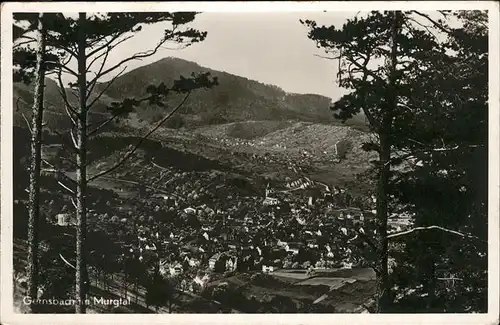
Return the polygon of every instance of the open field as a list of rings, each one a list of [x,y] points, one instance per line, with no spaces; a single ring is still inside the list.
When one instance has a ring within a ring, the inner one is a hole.
[[[362,143],[371,137],[366,133],[352,129],[346,126],[313,124],[314,123],[286,121],[281,122],[267,121],[250,121],[236,123],[245,127],[263,124],[262,128],[279,129],[261,136],[257,136],[246,139],[231,136],[230,130],[234,123],[203,127],[191,130],[180,130],[161,129],[151,136],[151,139],[162,143],[165,153],[155,158],[159,165],[176,164],[175,156],[183,155],[182,161],[188,162],[192,169],[197,168],[195,164],[200,158],[205,166],[211,166],[217,161],[220,165],[212,167],[236,171],[241,174],[283,179],[287,177],[302,176],[306,175],[312,179],[341,186],[347,186],[357,193],[355,175],[365,172],[370,165],[368,160],[373,159],[373,153],[364,152],[361,148]],[[335,143],[348,140],[350,144],[345,158],[338,162],[334,162],[335,154]],[[369,189],[369,184],[359,184],[361,193]],[[146,129],[134,131],[134,137],[146,133]],[[117,134],[109,133],[108,136],[124,136]]]
[[[307,280],[296,283],[296,285],[322,285],[332,287],[339,287],[339,285],[346,283],[350,279],[342,278],[329,278],[319,277],[316,277],[308,279]]]

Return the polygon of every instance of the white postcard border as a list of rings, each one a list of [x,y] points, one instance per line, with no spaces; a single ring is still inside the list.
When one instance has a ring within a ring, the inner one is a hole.
[[[499,324],[500,295],[499,290],[499,239],[500,181],[499,177],[500,127],[500,83],[499,56],[500,52],[499,31],[499,4],[493,1],[412,1],[335,2],[331,1],[301,2],[266,2],[256,1],[252,2],[65,2],[51,2],[3,3],[1,15],[1,38],[2,42],[1,61],[1,142],[0,146],[1,158],[1,237],[0,247],[1,255],[0,317],[3,324],[118,324],[274,324],[330,324],[334,323],[375,324]],[[13,176],[12,161],[13,157],[12,124],[12,51],[12,12],[43,12],[169,11],[232,12],[301,11],[355,11],[416,9],[422,10],[459,9],[465,10],[480,9],[489,9],[489,96],[490,100],[489,117],[489,197],[488,314],[395,314],[389,315],[361,314],[357,315],[339,314],[175,314],[160,315],[140,314],[95,314],[77,315],[41,314],[31,315],[14,313],[13,309],[12,266],[12,215],[13,197],[12,192]]]

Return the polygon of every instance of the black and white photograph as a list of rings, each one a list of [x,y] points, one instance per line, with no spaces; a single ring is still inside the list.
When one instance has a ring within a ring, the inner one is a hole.
[[[177,314],[204,314],[196,323],[204,323],[214,314],[226,314],[228,324],[240,313],[239,322],[275,322],[274,314],[305,325],[317,316],[330,323],[343,314],[397,314],[408,316],[396,323],[417,323],[427,315],[440,314],[439,323],[452,321],[449,315],[467,314],[485,318],[463,318],[462,324],[492,324],[498,321],[498,211],[499,203],[498,2],[434,2],[434,6],[418,2],[341,3],[322,1],[313,3],[204,3],[109,3],[14,3],[2,5],[2,95],[1,118],[2,306],[5,324],[18,324],[13,315],[49,314],[44,320],[54,324],[59,314],[160,314],[166,322]]]

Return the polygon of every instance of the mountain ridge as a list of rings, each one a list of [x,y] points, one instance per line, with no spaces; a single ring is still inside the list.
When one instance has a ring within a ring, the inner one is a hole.
[[[186,77],[194,73],[208,72],[219,80],[219,85],[209,90],[200,89],[193,92],[188,100],[180,111],[175,123],[170,123],[170,127],[193,126],[192,127],[250,120],[293,120],[320,123],[328,123],[339,124],[330,110],[331,98],[317,94],[306,94],[290,93],[275,85],[266,84],[258,81],[201,66],[198,63],[170,56],[132,70],[116,78],[111,86],[110,81],[98,83],[91,97],[95,96],[107,87],[105,94],[98,102],[90,119],[94,119],[101,114],[107,114],[106,109],[113,101],[120,101],[126,98],[145,96],[147,85],[163,83],[169,86],[182,75]],[[65,115],[64,104],[59,94],[58,86],[53,79],[47,79],[45,97],[51,108],[48,119],[58,119],[53,123],[55,128],[63,117],[57,115]],[[154,123],[167,113],[164,108],[153,105],[145,104],[136,113],[136,118],[147,123]],[[29,106],[32,101],[32,94],[31,87],[23,84],[14,84],[14,101],[20,98],[27,104],[24,113],[29,115]],[[182,95],[175,94],[166,99],[166,107],[175,107],[180,102]],[[71,102],[76,102],[76,98],[68,91]],[[18,116],[15,120],[18,125],[21,120]],[[356,125],[364,124],[354,121]],[[68,127],[66,122],[63,127]]]
[[[288,94],[278,86],[266,84],[240,76],[204,67],[195,62],[173,57],[166,57],[150,64],[139,67],[118,77],[108,89],[107,93],[111,98],[122,99],[128,96],[133,97],[140,97],[146,95],[146,87],[151,84],[157,84],[162,82],[169,86],[181,75],[186,77],[193,73],[203,73],[208,72],[214,77],[218,77],[219,85],[209,90],[198,90],[192,93],[183,110],[184,114],[194,114],[199,115],[205,120],[206,124],[219,124],[215,122],[240,121],[250,119],[272,120],[281,119],[316,120],[331,119],[328,110],[331,99],[320,95],[306,95]],[[174,96],[167,99],[168,106],[172,107],[181,100],[181,96]],[[161,112],[161,108],[149,106],[151,116]],[[101,90],[109,86],[109,82],[97,84],[96,88]],[[143,118],[148,119],[147,110],[142,112]]]

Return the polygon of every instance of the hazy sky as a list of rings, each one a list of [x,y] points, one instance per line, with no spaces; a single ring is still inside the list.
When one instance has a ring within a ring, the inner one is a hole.
[[[196,62],[202,66],[242,76],[262,82],[276,85],[288,92],[321,94],[336,99],[344,92],[335,84],[335,79],[337,62],[317,57],[313,54],[325,54],[322,50],[316,48],[315,43],[307,38],[307,28],[300,23],[298,19],[313,19],[322,24],[341,26],[348,17],[354,17],[356,12],[281,12],[255,13],[210,13],[202,13],[188,26],[209,32],[206,40],[182,50],[163,50],[150,58],[130,63],[127,70],[156,61],[167,56],[173,56]],[[110,64],[136,52],[154,48],[168,24],[161,23],[144,28],[137,36],[117,48],[110,57]]]
[[[176,44],[168,44],[155,55],[140,61],[132,61],[128,63],[126,71],[157,61],[165,57],[172,56],[196,62],[201,66],[230,73],[269,84],[277,85],[287,92],[320,94],[336,100],[348,91],[338,87],[335,81],[338,64],[337,60],[329,60],[314,55],[325,55],[324,49],[317,49],[315,42],[307,38],[308,29],[300,23],[299,19],[311,19],[322,25],[341,27],[347,20],[358,14],[362,16],[368,12],[344,11],[308,11],[271,12],[207,12],[197,15],[195,20],[186,26],[209,32],[207,38],[202,42],[180,50],[167,49],[176,48]],[[105,69],[136,53],[153,49],[161,38],[165,29],[170,29],[172,24],[165,22],[143,27],[142,31],[116,48],[110,53]],[[69,63],[76,70],[76,61]],[[110,75],[100,81],[106,81],[114,75]],[[64,14],[76,17],[76,13]]]

